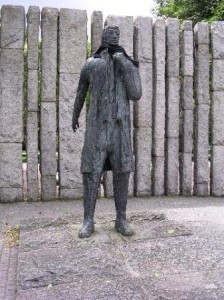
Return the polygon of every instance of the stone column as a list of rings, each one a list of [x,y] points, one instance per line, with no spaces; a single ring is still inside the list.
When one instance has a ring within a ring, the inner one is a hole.
[[[167,27],[166,30],[166,46],[167,44],[166,53],[166,129],[165,152],[166,156],[165,161],[165,189],[166,195],[178,195],[179,189],[179,114],[180,94],[179,67],[180,54],[179,47],[179,21],[176,19],[168,18],[166,22]]]
[[[93,53],[97,51],[101,44],[101,39],[103,27],[103,15],[101,11],[93,11],[91,18],[91,53]]]
[[[212,22],[211,28],[212,54],[213,54],[212,61],[212,153],[211,176],[211,194],[215,196],[224,196],[224,22],[222,21]]]
[[[59,160],[60,182],[60,198],[69,199],[79,198],[83,196],[82,174],[80,173],[81,159],[81,152],[83,147],[86,121],[86,107],[84,106],[81,113],[79,121],[80,128],[74,133],[72,129],[72,116],[77,87],[81,69],[86,60],[87,52],[87,18],[86,11],[71,9],[61,9],[60,12],[59,35],[59,65],[60,67],[59,72],[60,76],[59,81]]]
[[[18,6],[3,5],[1,9],[1,41],[0,64],[0,148],[0,202],[12,202],[22,200],[23,196],[22,162],[23,121],[22,117],[23,111],[23,75],[24,65],[23,56],[24,42],[25,20],[25,14],[24,7]]]
[[[43,8],[41,14],[41,25],[42,47],[42,63],[41,61],[42,69],[41,94],[41,107],[40,130],[40,142],[41,164],[41,196],[42,200],[52,200],[56,198],[56,175],[57,169],[56,146],[56,91],[57,69],[57,42],[58,20],[58,9],[54,8]]]
[[[109,25],[112,26],[114,25],[119,27],[120,31],[120,39],[119,43],[126,51],[129,56],[133,57],[133,38],[134,30],[133,21],[133,17],[129,16],[117,16],[109,15],[106,20],[105,25]],[[105,195],[105,197],[112,197],[113,195],[113,184],[111,171],[110,170],[106,176],[105,174],[103,180]],[[128,196],[133,196],[134,194],[134,173],[130,173],[129,186]],[[131,113],[130,111],[131,119],[131,127],[132,145],[132,149],[133,147],[133,104],[134,103],[130,102],[130,107]]]
[[[180,118],[180,182],[180,195],[191,195],[192,191],[192,166],[193,132],[193,40],[192,21],[184,21],[181,27],[182,30],[181,35],[181,83]]]
[[[28,8],[27,20],[28,56],[27,58],[28,62],[28,82],[27,113],[27,178],[27,197],[28,201],[38,201],[38,195],[39,189],[38,185],[39,183],[38,176],[38,120],[39,116],[38,109],[38,70],[39,72],[38,53],[39,30],[40,20],[40,11],[39,7],[33,6]]]
[[[209,29],[208,24],[203,22],[198,22],[194,29],[195,37],[195,88],[194,86],[195,94],[195,106],[194,129],[194,194],[200,196],[208,196],[209,170],[208,161],[209,139]]]
[[[152,34],[152,19],[148,17],[138,17],[134,23],[134,53],[135,59],[139,61],[139,69],[142,85],[142,96],[140,100],[134,103],[134,151],[136,160],[135,163],[135,180],[134,184],[135,196],[147,196],[151,195],[151,174],[152,162],[151,158],[152,150],[152,110],[153,72],[152,57],[153,53]]]
[[[154,55],[153,59],[154,65],[153,67],[154,69],[153,106],[153,127],[152,131],[153,141],[152,151],[153,156],[152,163],[152,189],[153,195],[158,196],[164,194],[164,165],[165,153],[164,149],[165,139],[165,53],[165,38],[165,21],[161,19],[157,19],[154,24],[153,29],[154,51]]]

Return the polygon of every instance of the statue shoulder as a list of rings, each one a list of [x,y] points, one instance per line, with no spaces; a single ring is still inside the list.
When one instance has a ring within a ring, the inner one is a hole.
[[[105,60],[101,58],[98,58],[90,57],[86,62],[88,66],[88,69],[91,70],[101,66],[105,65]]]

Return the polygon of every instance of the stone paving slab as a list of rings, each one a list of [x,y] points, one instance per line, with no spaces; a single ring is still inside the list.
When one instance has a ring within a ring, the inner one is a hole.
[[[52,226],[42,228],[28,227],[24,226],[21,232],[18,271],[18,294],[17,299],[21,300],[30,298],[35,299],[179,299],[209,299],[210,295],[220,297],[222,289],[220,278],[222,271],[215,268],[224,264],[224,249],[214,249],[212,245],[207,245],[206,237],[199,237],[194,234],[195,228],[166,219],[162,214],[149,214],[142,212],[137,214],[131,213],[128,218],[136,234],[130,238],[123,237],[114,231],[114,222],[109,215],[96,221],[96,231],[91,238],[82,240],[77,237],[80,224],[64,224],[62,218]]]
[[[118,299],[181,300],[224,300],[224,221],[223,216],[224,210],[223,201],[214,198],[197,200],[178,198],[137,199],[130,200],[129,220],[136,233],[131,239],[123,237],[114,231],[114,203],[110,200],[98,201],[96,217],[96,231],[90,239],[78,239],[78,232],[82,219],[82,204],[77,202],[55,202],[39,204],[35,203],[27,205],[20,203],[10,206],[2,204],[0,212],[0,225],[3,230],[7,226],[20,226],[20,236],[19,247],[9,247],[5,242],[4,235],[0,234],[0,300],[13,300],[38,299],[44,300],[89,299]]]

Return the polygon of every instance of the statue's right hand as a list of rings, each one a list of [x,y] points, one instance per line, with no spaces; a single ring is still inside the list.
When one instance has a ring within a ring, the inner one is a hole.
[[[75,131],[79,128],[79,124],[78,120],[74,120],[73,118],[72,127],[74,132],[77,132]]]

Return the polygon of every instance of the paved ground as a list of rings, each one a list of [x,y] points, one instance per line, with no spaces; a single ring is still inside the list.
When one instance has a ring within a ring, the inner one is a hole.
[[[114,204],[112,200],[100,199],[97,204],[96,215],[96,232],[90,239],[80,240],[77,236],[82,218],[82,201],[36,203],[0,204],[0,227],[1,231],[0,240],[0,299],[17,300],[98,299],[122,299],[179,300],[224,300],[224,199],[210,198],[163,198],[145,199],[141,198],[129,200],[128,214],[130,222],[135,231],[135,236],[126,239],[114,231]],[[17,247],[17,233],[21,230]]]

